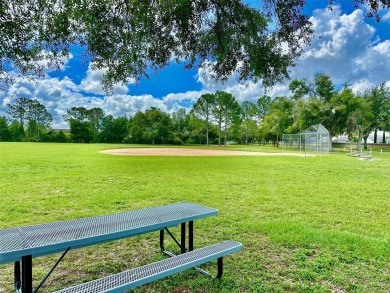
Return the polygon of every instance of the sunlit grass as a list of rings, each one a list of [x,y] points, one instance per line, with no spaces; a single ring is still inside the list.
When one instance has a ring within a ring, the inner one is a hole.
[[[135,147],[122,145],[6,143],[0,143],[0,228],[6,228],[117,212],[181,201],[190,201],[219,209],[220,216],[196,222],[196,248],[226,239],[240,241],[244,248],[242,252],[226,258],[225,275],[220,282],[210,280],[191,270],[140,288],[140,292],[230,292],[330,292],[335,291],[390,292],[390,199],[388,189],[390,178],[390,156],[374,155],[373,161],[361,161],[343,154],[313,157],[169,157],[134,157],[103,155],[97,151],[108,148]],[[147,235],[70,252],[53,276],[49,279],[44,292],[117,272],[163,258],[158,250],[158,233]],[[42,277],[58,255],[34,259],[34,275],[36,282]],[[0,270],[0,292],[12,292],[12,265],[1,265]],[[279,148],[252,146],[228,146],[228,150],[263,151],[280,152]],[[207,269],[214,270],[213,265],[206,265]]]

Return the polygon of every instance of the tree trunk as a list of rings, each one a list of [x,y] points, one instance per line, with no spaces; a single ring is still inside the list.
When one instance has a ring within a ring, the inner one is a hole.
[[[228,128],[227,122],[228,124],[227,110],[225,110],[224,121],[225,122],[224,125],[224,147],[228,146],[227,145],[227,126]]]
[[[209,146],[209,131],[208,126],[207,124],[206,131],[206,145]]]
[[[227,144],[227,127],[225,122],[224,131],[224,145],[226,148]]]
[[[221,146],[221,121],[219,121],[218,134],[219,138],[218,139],[218,146]]]
[[[363,137],[364,141],[364,149],[367,149],[367,140],[369,135],[366,135]]]
[[[377,143],[377,133],[378,129],[376,128],[375,127],[374,136],[374,143]]]
[[[329,152],[332,152],[333,151],[332,138],[333,136],[330,132],[329,135]]]
[[[386,139],[385,132],[383,129],[382,143],[386,143]]]
[[[209,116],[207,111],[206,118],[206,145],[209,146]]]
[[[359,129],[358,134],[357,147],[357,151],[360,151],[361,147],[361,141],[363,137],[363,136],[360,130]]]

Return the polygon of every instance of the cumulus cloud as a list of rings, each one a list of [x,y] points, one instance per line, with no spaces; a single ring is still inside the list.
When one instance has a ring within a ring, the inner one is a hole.
[[[372,88],[377,85],[367,79],[363,79],[358,81],[357,81],[352,84],[351,87],[352,91],[356,93],[363,93],[368,89]]]
[[[155,107],[160,109],[163,111],[167,111],[167,107],[165,105],[162,100],[157,99],[150,95],[133,96],[127,95],[113,95],[113,96],[105,96],[101,103],[101,107],[105,112],[106,114],[110,114],[116,117],[125,115],[128,116],[132,116],[138,111],[145,111],[151,107]]]
[[[261,81],[256,83],[249,81],[245,83],[240,83],[236,80],[232,78],[225,83],[218,83],[213,81],[207,74],[208,73],[203,73],[203,77],[198,79],[198,81],[201,81],[203,86],[203,92],[211,92],[213,93],[218,90],[222,90],[231,93],[238,101],[240,104],[244,101],[249,101],[256,102],[262,96],[266,94],[272,97],[288,95],[290,91],[287,84],[278,84],[271,88],[266,88],[262,85]]]
[[[322,72],[330,75],[336,84],[342,84],[349,79],[352,84],[352,88],[363,91],[364,85],[369,86],[390,80],[390,42],[387,40],[381,41],[377,35],[374,27],[366,23],[366,19],[362,10],[358,9],[349,14],[342,13],[340,6],[335,6],[333,12],[326,9],[318,9],[314,11],[310,20],[313,24],[314,34],[314,39],[303,56],[298,62],[296,67],[290,70],[292,78],[311,78],[315,72]]]
[[[211,67],[206,63],[204,66],[198,69],[197,81],[202,84],[202,92],[215,92],[219,90],[225,91],[230,93],[235,96],[240,103],[246,100],[250,100],[254,101],[264,94],[264,89],[261,83],[262,82],[256,83],[249,81],[245,83],[239,83],[236,76],[229,77],[227,81],[223,82],[217,82],[212,78],[212,74]],[[278,89],[278,86],[274,87]]]
[[[88,68],[86,78],[81,81],[80,85],[80,89],[85,92],[99,95],[103,95],[105,94],[101,84],[101,81],[103,77],[107,70],[105,69],[92,70],[91,66],[93,65],[91,63]],[[114,85],[113,89],[113,93],[116,94],[126,94],[128,91],[127,85],[119,83]],[[131,84],[135,83],[135,79],[131,79],[128,83]]]
[[[32,99],[37,99],[45,105],[49,112],[53,115],[54,125],[55,128],[65,128],[67,127],[66,123],[62,120],[62,114],[64,114],[67,108],[79,105],[83,105],[85,99],[81,94],[74,91],[77,87],[74,83],[67,78],[60,80],[56,78],[45,77],[47,78],[27,81],[20,83],[15,83],[9,86],[6,90],[0,91],[0,115],[4,115],[7,109],[6,105],[9,103],[13,103],[16,99],[23,96],[24,97]]]
[[[382,82],[390,80],[390,39],[385,41],[381,42],[371,48],[366,54],[355,61],[356,67],[353,74],[365,76],[368,79],[372,81],[378,82]]]
[[[115,94],[108,96],[86,96],[79,90],[79,86],[75,84],[67,77],[61,80],[54,78],[46,77],[48,78],[27,82],[11,84],[5,91],[0,91],[0,116],[5,115],[7,109],[6,105],[9,103],[14,103],[16,99],[22,96],[33,99],[37,99],[44,104],[53,117],[53,128],[69,128],[67,122],[63,121],[62,116],[69,109],[73,107],[84,107],[88,109],[98,107],[102,109],[104,113],[115,117],[124,116],[132,116],[138,111],[145,111],[151,107],[155,107],[167,112],[177,111],[181,107],[189,108],[196,99],[200,93],[196,92],[191,92],[176,94],[170,94],[160,99],[156,98],[151,95],[143,95],[135,96],[124,94]]]
[[[297,61],[297,65],[289,70],[292,79],[303,78],[311,79],[315,73],[322,72],[330,75],[335,84],[343,85],[348,80],[354,92],[362,92],[382,82],[390,83],[390,40],[380,40],[374,27],[366,23],[365,12],[360,9],[355,10],[349,14],[344,14],[337,4],[331,12],[327,8],[315,10],[310,20],[313,24],[314,34],[312,42],[306,49],[302,57]],[[213,92],[217,90],[224,90],[231,93],[241,102],[245,100],[255,100],[265,93],[273,97],[289,94],[288,81],[284,84],[278,84],[266,91],[262,87],[261,83],[256,84],[249,81],[246,85],[237,83],[236,77],[229,78],[226,83],[218,83],[214,81],[209,73],[209,68],[206,64],[204,68],[199,69],[197,79],[203,86],[203,90]],[[390,19],[389,11],[381,20]]]
[[[170,109],[178,110],[181,107],[186,107],[187,105],[187,108],[191,107],[202,94],[206,93],[207,92],[203,90],[201,91],[190,91],[183,93],[171,93],[165,96],[162,100],[167,108]]]
[[[69,60],[73,58],[73,56],[70,52],[69,55],[70,56],[65,56],[60,58],[60,63],[56,64],[51,61],[53,54],[50,52],[42,51],[42,54],[47,57],[42,59],[36,62],[39,66],[41,66],[45,68],[44,71],[46,73],[52,72],[58,70],[64,70],[66,67],[69,61]]]
[[[388,11],[388,12],[384,14],[381,18],[382,21],[390,21],[390,11]]]

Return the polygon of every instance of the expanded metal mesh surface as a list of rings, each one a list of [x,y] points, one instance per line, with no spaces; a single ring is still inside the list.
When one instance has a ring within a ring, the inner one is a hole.
[[[0,252],[3,251],[10,251],[28,249],[30,246],[26,239],[25,240],[22,236],[21,238],[22,233],[20,229],[16,228],[12,228],[10,229],[0,230]]]
[[[128,284],[165,272],[171,271],[175,273],[177,268],[186,264],[192,263],[195,261],[203,260],[208,261],[212,255],[226,251],[228,255],[229,250],[242,246],[238,243],[233,241],[226,241],[203,248],[167,259],[151,264],[132,269],[127,271],[79,285],[58,291],[55,293],[95,293],[102,292]]]
[[[21,250],[28,248],[34,248],[72,241],[78,241],[82,245],[82,240],[103,235],[109,235],[125,231],[129,232],[126,236],[130,236],[133,229],[146,228],[153,225],[194,217],[201,215],[215,212],[215,209],[210,208],[190,203],[177,203],[168,205],[114,214],[53,223],[0,230],[0,259],[2,253]]]

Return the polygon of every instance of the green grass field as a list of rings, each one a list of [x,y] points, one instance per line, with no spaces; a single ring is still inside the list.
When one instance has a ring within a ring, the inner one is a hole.
[[[104,155],[97,152],[102,149],[127,146],[123,145],[12,143],[0,143],[0,229],[118,212],[181,201],[190,201],[219,209],[221,215],[195,222],[195,248],[228,239],[243,243],[243,250],[226,258],[224,277],[219,281],[207,279],[192,269],[139,288],[137,292],[390,292],[390,155],[374,156],[374,160],[362,161],[340,153],[314,157],[272,156],[244,157],[138,157]],[[47,292],[162,259],[158,244],[158,232],[78,250],[70,251],[41,292]],[[34,259],[34,283],[39,283],[59,255]],[[13,265],[0,265],[0,292],[12,292]],[[209,272],[217,271],[213,263],[204,266]],[[252,151],[265,151],[265,147],[249,146]],[[247,147],[232,146],[231,149],[249,150]],[[167,248],[178,251],[172,241]],[[267,151],[279,151],[268,147]]]

